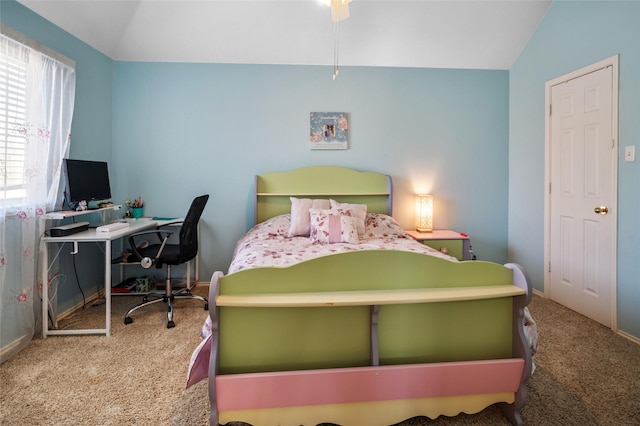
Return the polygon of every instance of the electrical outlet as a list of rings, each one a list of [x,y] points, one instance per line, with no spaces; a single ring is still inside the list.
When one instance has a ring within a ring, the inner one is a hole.
[[[625,146],[625,161],[628,162],[634,162],[635,160],[635,146]]]

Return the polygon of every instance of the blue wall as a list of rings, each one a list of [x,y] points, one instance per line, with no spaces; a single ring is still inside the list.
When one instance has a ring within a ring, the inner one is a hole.
[[[500,71],[366,68],[345,68],[336,82],[331,81],[331,67],[142,63],[115,63],[17,3],[0,1],[2,22],[77,61],[78,80],[71,157],[110,161],[115,202],[142,194],[147,201],[147,215],[182,215],[193,195],[208,192],[213,196],[204,216],[201,277],[206,280],[213,270],[226,270],[235,241],[251,225],[253,176],[257,173],[317,164],[333,164],[392,174],[395,188],[394,214],[406,228],[412,227],[411,197],[416,192],[430,192],[436,196],[436,226],[469,233],[480,258],[500,262],[515,261],[524,265],[538,290],[543,286],[544,82],[620,52],[620,146],[638,144],[640,133],[640,34],[636,24],[640,11],[639,2],[555,2],[510,72]],[[640,241],[640,192],[634,189],[640,182],[640,164],[620,162],[618,261],[619,328],[640,337],[640,283],[632,267],[637,261],[635,242]],[[350,113],[350,149],[344,152],[309,151],[307,142],[310,111],[345,111]]]
[[[640,149],[640,25],[640,2],[612,1],[597,2],[555,1],[527,45],[510,71],[509,222],[509,259],[521,263],[529,273],[536,288],[542,292],[544,277],[544,147],[544,92],[545,82],[615,55],[620,54],[619,91],[619,149],[618,236],[618,317],[620,330],[640,338],[640,277],[635,269],[638,262],[638,243],[640,239],[640,190],[640,162],[623,162],[624,145],[633,145]]]
[[[336,81],[331,81],[331,67],[152,63],[119,62],[114,65],[114,117],[113,152],[116,192],[122,199],[141,195],[147,200],[146,215],[184,215],[192,196],[207,192],[213,197],[205,211],[201,255],[201,276],[206,278],[215,270],[226,270],[235,243],[253,221],[253,183],[255,174],[320,164],[329,164],[389,173],[395,182],[394,214],[407,229],[413,226],[413,194],[425,191],[436,196],[435,227],[455,229],[470,234],[475,251],[483,259],[506,262],[508,93],[508,72],[502,71],[370,68],[344,68]],[[344,111],[350,113],[349,149],[345,151],[309,151],[309,113],[313,111]]]

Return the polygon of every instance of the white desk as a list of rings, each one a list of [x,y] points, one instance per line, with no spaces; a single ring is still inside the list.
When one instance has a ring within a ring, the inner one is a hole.
[[[42,283],[42,333],[44,338],[50,335],[95,334],[104,334],[108,336],[110,332],[111,316],[111,261],[112,257],[111,248],[111,242],[139,231],[153,228],[180,220],[161,220],[141,219],[130,221],[129,227],[116,230],[108,233],[96,232],[95,228],[63,237],[43,237],[44,245],[43,254]],[[105,270],[104,275],[106,307],[105,320],[105,329],[81,329],[73,330],[69,329],[61,330],[56,329],[50,330],[48,324],[48,309],[49,305],[48,286],[49,258],[48,243],[73,243],[72,255],[78,253],[78,243],[98,243],[103,242],[105,246],[104,254]]]

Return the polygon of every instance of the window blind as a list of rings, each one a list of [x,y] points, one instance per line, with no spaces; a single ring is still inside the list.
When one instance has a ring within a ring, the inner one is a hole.
[[[26,90],[26,63],[22,60],[0,53],[0,199],[22,198],[25,194],[24,185],[24,172],[26,148],[26,136],[25,132],[27,95]]]

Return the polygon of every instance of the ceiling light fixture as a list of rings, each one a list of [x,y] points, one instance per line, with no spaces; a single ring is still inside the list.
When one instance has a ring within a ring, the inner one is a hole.
[[[325,4],[330,6],[332,19],[334,26],[334,67],[333,80],[335,80],[339,73],[338,59],[339,49],[339,22],[348,18],[349,16],[349,8],[348,4],[352,0],[318,0]]]

